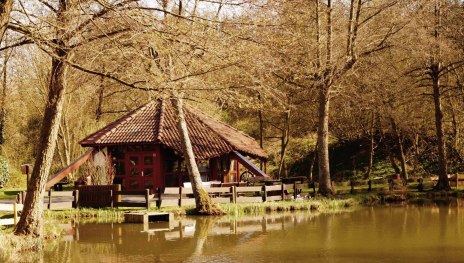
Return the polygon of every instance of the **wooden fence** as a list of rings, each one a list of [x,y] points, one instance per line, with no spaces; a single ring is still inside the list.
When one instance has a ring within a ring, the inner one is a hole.
[[[70,191],[56,191],[48,190],[44,198],[45,209],[52,210],[59,210],[83,207],[95,207],[99,208],[106,207],[143,207],[148,209],[150,205],[150,192],[148,189],[143,191],[120,191],[120,185],[109,185],[106,189],[101,186],[96,187],[99,191],[93,191],[96,189],[78,187],[80,188],[78,190]],[[121,201],[121,196],[133,196],[143,197],[143,201],[137,200]],[[24,192],[19,192],[16,198],[16,203],[23,204],[25,199],[26,193]],[[114,191],[111,189],[117,189]]]
[[[459,188],[464,187],[464,174],[456,174],[449,176],[450,182],[450,186],[453,187]]]
[[[3,225],[16,225],[18,221],[18,212],[22,210],[23,206],[22,204],[17,204],[16,202],[12,204],[0,204],[0,212],[9,212],[13,213],[13,218],[0,219],[0,226]]]
[[[44,203],[44,209],[53,210],[60,210],[74,208],[78,206],[79,194],[79,190],[71,191],[56,191],[48,190],[45,194],[43,201]],[[26,192],[21,192],[17,194],[15,202],[22,205],[24,204],[26,196]]]
[[[296,199],[301,192],[303,185],[294,183],[295,184],[285,184],[266,186],[252,186],[238,187],[234,186],[228,187],[217,187],[205,188],[214,203],[232,203],[255,202],[263,202]],[[166,188],[158,188],[153,198],[156,202],[157,207],[180,206],[184,206],[195,205],[195,200],[193,196],[193,192],[191,188],[175,187],[168,187]]]
[[[46,209],[54,210],[71,208],[88,207],[138,207],[149,208],[152,202],[156,202],[156,207],[181,206],[195,205],[192,188],[177,187],[157,188],[153,194],[149,190],[137,191],[129,191],[121,190],[121,185],[109,185],[107,186],[79,186],[77,190],[71,191],[48,191],[45,197]],[[226,186],[205,188],[214,203],[232,203],[255,202],[264,202],[297,199],[303,188],[310,187],[309,195],[315,195],[317,188],[317,184],[300,182],[294,182],[290,184],[285,183],[276,185],[250,186]],[[340,183],[333,183],[337,194],[345,194],[349,193],[353,194],[367,192],[384,192],[398,190],[404,190],[408,187],[402,185],[401,181],[389,180],[391,181],[381,180],[368,180],[364,181],[352,181]],[[425,190],[433,186],[433,182],[424,182],[420,181],[418,185],[413,186],[420,191]],[[17,203],[23,203],[25,198],[25,192],[17,194]]]

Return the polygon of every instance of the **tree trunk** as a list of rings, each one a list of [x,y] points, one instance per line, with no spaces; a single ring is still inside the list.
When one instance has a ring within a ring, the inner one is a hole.
[[[371,176],[373,167],[374,152],[375,148],[374,131],[375,119],[375,115],[376,114],[372,113],[371,125],[370,130],[370,140],[369,144],[368,161],[368,165],[367,170],[364,176],[364,179],[368,179]]]
[[[438,164],[439,168],[438,181],[435,187],[436,190],[451,190],[448,177],[447,175],[446,144],[444,136],[443,119],[443,114],[441,102],[440,74],[441,72],[440,53],[441,53],[439,41],[440,40],[441,20],[441,0],[435,0],[435,10],[434,17],[435,21],[434,32],[434,36],[435,44],[434,42],[432,61],[429,68],[432,81],[433,94],[435,118],[435,122],[438,148]]]
[[[332,0],[327,0],[326,15],[327,20],[326,27],[326,57],[323,70],[321,70],[321,65],[317,64],[320,71],[319,102],[319,106],[318,129],[317,133],[318,139],[317,143],[318,149],[317,156],[318,154],[318,166],[319,188],[319,193],[325,196],[333,195],[334,192],[332,187],[330,175],[329,152],[328,148],[329,146],[329,112],[330,90],[332,83],[332,79],[329,75],[331,74],[332,60]],[[320,26],[319,9],[319,0],[316,0],[316,24]],[[318,46],[321,46],[320,28],[317,28],[317,34]]]
[[[317,141],[316,144],[314,147],[313,153],[310,159],[309,170],[309,180],[312,182],[314,180],[313,175],[314,166],[316,161],[317,155],[317,148],[318,150]]]
[[[55,42],[58,47],[54,50],[56,56],[52,56],[52,60],[47,102],[44,112],[40,134],[39,149],[38,154],[35,160],[34,167],[27,189],[27,193],[22,213],[14,232],[17,235],[30,235],[36,237],[43,237],[43,197],[46,183],[48,179],[51,166],[56,146],[64,101],[66,86],[65,78],[67,70],[67,66],[64,61],[68,55],[64,43],[61,39],[56,39]],[[67,2],[64,0],[60,0],[56,20],[63,25],[67,22],[65,16],[67,9]],[[65,27],[61,27],[57,32],[57,36],[62,36]]]
[[[97,92],[98,97],[97,106],[95,113],[95,118],[97,122],[99,122],[103,114],[103,107],[104,93],[105,85],[104,87],[104,82],[105,78],[102,76],[100,80],[100,86]],[[102,72],[104,72],[104,67],[103,70]]]
[[[456,111],[455,105],[453,103],[451,98],[448,98],[450,106],[450,109],[452,117],[452,135],[454,140],[453,141],[453,147],[455,148],[456,152],[459,152],[460,141],[459,140],[460,132],[458,118]]]
[[[29,183],[23,210],[19,221],[15,229],[15,235],[31,235],[37,237],[43,236],[43,224],[42,220],[43,210],[43,197],[46,183],[48,179],[51,166],[54,154],[62,112],[66,87],[65,78],[67,66],[64,62],[53,58],[50,78],[48,99],[42,123],[39,146],[39,152],[36,158],[33,171]],[[64,58],[65,56],[64,51],[58,51],[57,56]]]
[[[259,143],[261,148],[263,148],[263,135],[264,137],[263,130],[263,115],[261,107],[258,111],[259,125]],[[260,159],[260,170],[263,170],[263,160]],[[259,101],[261,101],[261,97],[259,94],[258,97]]]
[[[318,165],[319,187],[319,193],[325,196],[333,195],[333,189],[331,183],[330,173],[329,158],[329,152],[328,148],[329,146],[329,88],[325,85],[320,88],[319,97],[318,137],[318,143],[317,141],[318,149]]]
[[[3,79],[2,84],[3,82],[2,100],[0,122],[0,144],[4,144],[4,134],[6,114],[5,110],[6,96],[6,88],[7,90],[6,84],[7,68],[7,63],[9,56],[8,51],[3,51],[4,55],[3,64]],[[3,41],[4,35],[7,28],[14,0],[4,0],[0,2],[0,45]]]
[[[196,211],[197,214],[206,215],[218,215],[224,213],[212,203],[211,199],[202,184],[201,178],[195,158],[193,151],[183,110],[183,100],[180,96],[174,95],[172,101],[177,114],[178,131],[181,137],[181,141],[183,150],[184,158],[187,166],[189,178],[191,183],[194,196],[195,197]]]
[[[401,170],[400,169],[396,163],[395,158],[393,154],[390,146],[388,140],[387,142],[386,137],[383,131],[381,122],[380,117],[378,121],[379,123],[379,129],[382,140],[383,142],[384,140],[385,148],[385,149],[388,155],[389,160],[395,172],[395,174],[401,174]]]
[[[435,114],[435,122],[437,139],[438,149],[438,164],[439,168],[438,175],[439,179],[435,188],[437,190],[450,190],[449,180],[447,174],[446,146],[445,143],[443,124],[443,115],[441,101],[441,96],[439,78],[439,64],[432,65],[433,94]]]
[[[2,43],[5,31],[6,31],[8,24],[10,16],[10,12],[11,13],[14,0],[3,0],[1,1],[0,2],[0,43]]]
[[[285,125],[283,131],[283,133],[281,139],[281,154],[279,164],[278,173],[278,177],[281,178],[283,174],[285,178],[286,176],[287,178],[285,159],[287,148],[289,141],[290,118],[290,110],[287,110],[285,114]]]
[[[406,164],[406,159],[404,151],[402,135],[397,126],[396,122],[392,116],[390,119],[393,132],[399,148],[399,152],[401,167],[401,175],[404,180],[408,180],[408,174]]]
[[[11,54],[11,52],[9,53],[5,51],[4,52],[3,62],[2,79],[2,93],[0,109],[0,145],[2,145],[5,141],[5,133],[6,113],[7,90],[7,66],[9,58]]]

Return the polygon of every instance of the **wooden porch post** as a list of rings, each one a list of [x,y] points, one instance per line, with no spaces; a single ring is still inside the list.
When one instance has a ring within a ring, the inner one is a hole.
[[[236,167],[236,173],[234,182],[239,182],[240,180],[240,164],[237,159],[236,161],[235,159]]]

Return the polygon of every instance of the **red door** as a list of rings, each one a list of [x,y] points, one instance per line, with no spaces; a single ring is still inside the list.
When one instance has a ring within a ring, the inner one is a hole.
[[[154,177],[155,155],[151,152],[128,152],[126,159],[127,172],[126,177],[126,190],[134,190],[153,189],[154,183]]]

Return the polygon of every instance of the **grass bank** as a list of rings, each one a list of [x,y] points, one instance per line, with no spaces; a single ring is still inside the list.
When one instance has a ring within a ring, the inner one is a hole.
[[[351,196],[345,196],[342,198],[333,199],[325,198],[314,198],[307,200],[283,201],[277,202],[255,203],[223,204],[218,205],[228,216],[257,215],[267,213],[273,213],[293,211],[310,211],[322,213],[329,213],[340,212],[350,210],[360,206],[371,205],[380,201],[379,197],[374,194],[365,195]],[[125,208],[103,208],[99,209],[85,208],[73,209],[58,211],[52,211],[48,210],[44,211],[44,215],[47,220],[70,220],[100,222],[122,222],[124,219],[124,213],[130,211],[144,211],[143,209]],[[177,216],[189,215],[193,215],[194,207],[189,206],[183,207],[170,207],[160,208],[152,207],[148,211],[159,212],[170,212]]]
[[[48,220],[44,221],[44,239],[40,239],[27,236],[17,236],[13,234],[13,227],[4,227],[0,229],[0,262],[42,262],[44,243],[47,242],[47,246],[51,242],[57,242],[63,231],[55,222]]]

